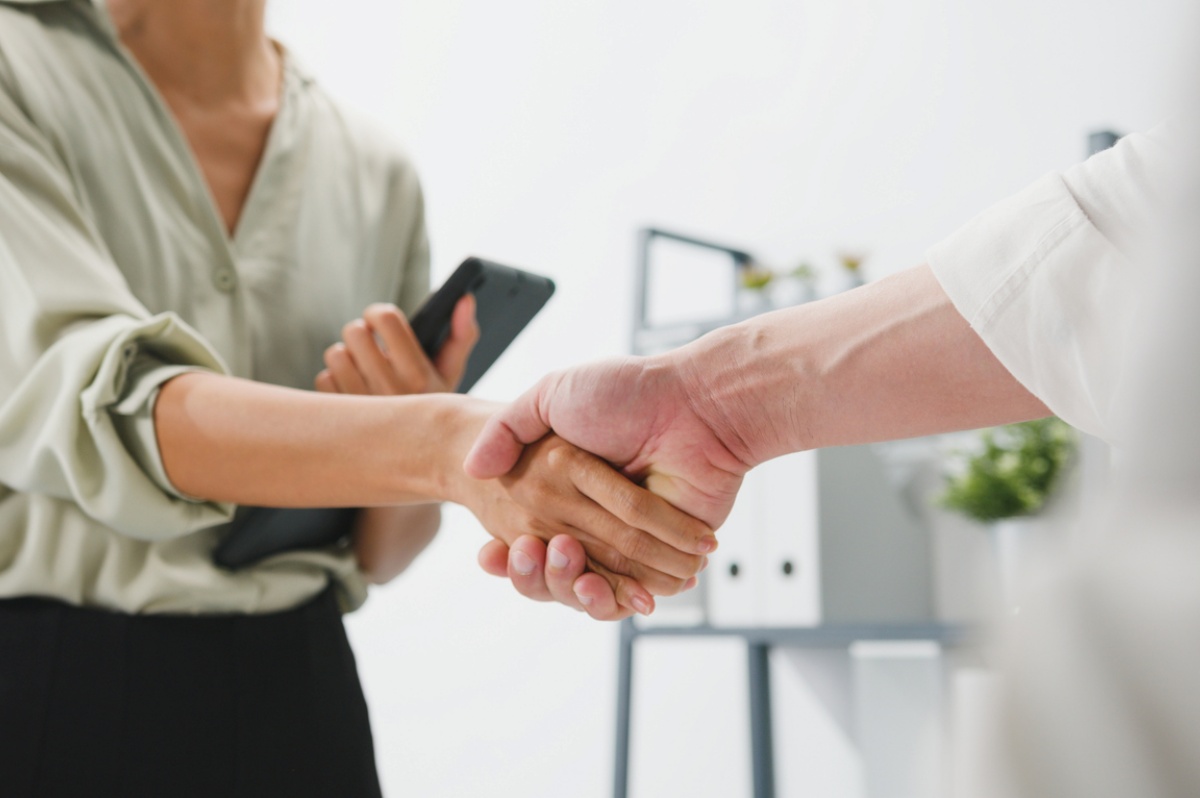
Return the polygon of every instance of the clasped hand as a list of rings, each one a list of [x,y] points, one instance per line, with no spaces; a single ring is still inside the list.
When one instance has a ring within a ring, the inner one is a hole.
[[[524,595],[543,600],[555,599],[600,618],[611,619],[653,611],[655,595],[671,595],[690,587],[716,544],[711,528],[614,470],[608,463],[554,434],[544,434],[521,451],[504,472],[481,480],[452,474],[463,486],[456,496],[496,539],[484,548],[479,559],[488,572],[509,576]],[[343,329],[343,340],[325,351],[325,368],[314,381],[319,391],[384,396],[454,391],[478,336],[472,297],[462,299],[453,316],[450,336],[434,362],[427,359],[402,313],[392,305],[373,305]],[[446,446],[455,449],[453,462],[461,463],[497,408],[463,396],[462,427],[446,432]],[[356,538],[360,559],[365,552]],[[402,537],[403,528],[391,532]]]

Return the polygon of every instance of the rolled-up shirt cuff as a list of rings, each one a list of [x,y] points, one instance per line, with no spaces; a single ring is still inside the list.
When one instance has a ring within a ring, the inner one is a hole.
[[[205,500],[185,494],[173,485],[166,473],[158,443],[154,419],[154,409],[162,384],[184,373],[211,371],[201,367],[164,364],[156,358],[143,356],[131,366],[128,380],[130,389],[121,401],[109,409],[114,426],[125,447],[144,472],[165,492],[185,501],[200,503]]]
[[[1016,294],[1025,289],[1036,269],[1075,231],[1088,224],[1088,220],[1058,174],[1051,174],[1040,179],[1022,191],[998,203],[977,216],[925,253],[929,266],[957,309],[981,335]]]
[[[990,208],[927,252],[927,263],[954,305],[1011,375],[1056,414],[1079,429],[1112,440],[1112,406],[1120,379],[1123,350],[1135,310],[1136,273],[1127,258],[1094,226],[1062,178],[1057,174],[1044,177],[1023,191]]]
[[[181,374],[192,372],[227,374],[228,370],[218,354],[194,331],[173,314],[165,312],[126,330],[111,342],[91,383],[81,394],[83,415],[89,426],[95,428],[105,419],[109,421],[130,456],[144,474],[170,497],[194,505],[192,528],[220,524],[232,517],[234,506],[186,495],[171,483],[164,466],[154,422],[154,407],[163,384]]]

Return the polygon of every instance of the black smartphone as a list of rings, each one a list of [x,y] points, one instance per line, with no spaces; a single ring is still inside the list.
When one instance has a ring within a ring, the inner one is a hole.
[[[457,391],[467,393],[538,313],[554,293],[556,285],[549,278],[474,257],[466,259],[436,292],[430,296],[409,322],[427,357],[434,358],[449,336],[453,310],[460,299],[469,292],[475,296],[480,337],[469,359]]]

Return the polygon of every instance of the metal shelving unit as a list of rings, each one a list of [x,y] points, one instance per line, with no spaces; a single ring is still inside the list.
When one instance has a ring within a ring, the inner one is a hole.
[[[685,638],[706,637],[739,638],[745,642],[748,662],[748,691],[751,735],[751,765],[754,798],[775,798],[774,742],[771,709],[770,650],[776,646],[811,648],[845,648],[857,641],[932,641],[949,648],[971,643],[972,633],[967,627],[941,624],[831,625],[808,628],[717,628],[706,626],[638,628],[631,618],[620,623],[620,636],[614,786],[614,798],[628,798],[634,667],[633,656],[636,642],[643,638]]]
[[[620,634],[614,781],[614,798],[628,798],[635,644],[643,638],[736,638],[745,642],[748,666],[748,691],[751,737],[751,765],[754,798],[774,798],[775,784],[769,657],[772,647],[845,648],[860,640],[891,641],[929,640],[947,647],[960,646],[971,638],[968,628],[928,623],[822,625],[808,628],[778,627],[715,627],[704,623],[697,625],[639,627],[631,618],[620,623]],[[756,263],[752,255],[743,250],[656,228],[641,231],[637,272],[635,316],[631,342],[634,354],[649,354],[687,342],[721,326],[739,321],[736,299],[741,284],[739,271]],[[730,260],[729,288],[732,300],[730,316],[654,326],[651,316],[652,261],[654,244],[661,240],[727,255]]]

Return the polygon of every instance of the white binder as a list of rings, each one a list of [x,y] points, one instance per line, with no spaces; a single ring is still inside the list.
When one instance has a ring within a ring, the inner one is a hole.
[[[762,536],[764,593],[760,617],[763,626],[808,627],[819,625],[822,619],[819,521],[820,517],[816,452],[800,452],[772,460],[760,466],[763,494],[761,498],[762,515],[759,529]]]
[[[708,604],[708,621],[714,627],[749,627],[759,625],[765,585],[763,577],[764,559],[760,521],[762,514],[763,478],[758,468],[747,474],[729,517],[718,531],[719,549],[709,557],[709,565],[702,577],[706,583]]]
[[[917,622],[933,618],[928,534],[887,477],[877,453],[867,445],[791,454],[766,463],[748,473],[730,518],[718,533],[720,545],[703,577],[708,589],[708,620],[713,627],[810,627],[824,624]]]

